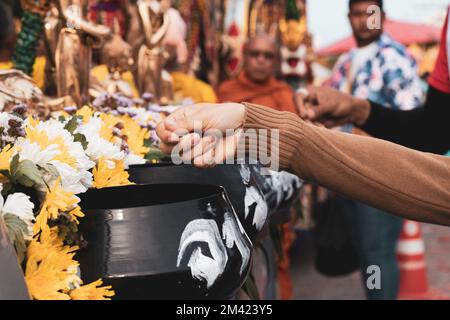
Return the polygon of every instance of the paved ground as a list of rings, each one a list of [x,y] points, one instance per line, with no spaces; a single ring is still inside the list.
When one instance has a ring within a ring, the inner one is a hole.
[[[313,244],[313,235],[309,232],[303,232],[299,236],[292,250],[292,273],[294,284],[294,299],[365,299],[364,291],[362,287],[362,283],[358,272],[352,274],[348,276],[339,278],[328,278],[321,275],[314,269],[313,262],[314,253]],[[450,299],[450,228],[430,225],[422,225],[422,231],[426,249],[426,259],[430,292],[429,297],[437,299]]]

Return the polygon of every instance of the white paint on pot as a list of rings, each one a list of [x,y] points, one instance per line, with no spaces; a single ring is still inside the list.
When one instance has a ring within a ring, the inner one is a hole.
[[[244,238],[245,234],[241,233],[239,227],[236,222],[236,220],[232,218],[232,213],[228,212],[225,212],[224,219],[223,227],[222,228],[223,238],[225,241],[227,247],[231,249],[235,243],[240,253],[242,258],[242,263],[240,269],[240,274],[242,275],[249,263],[251,254],[251,249],[246,243]]]
[[[268,210],[267,204],[263,196],[255,186],[251,186],[246,188],[245,201],[244,199],[245,211],[245,218],[247,218],[250,212],[250,208],[256,204],[254,216],[253,220],[253,224],[259,232],[261,230],[267,220]]]
[[[192,276],[197,279],[206,281],[209,289],[223,272],[226,266],[228,260],[228,256],[220,235],[218,227],[214,220],[206,219],[198,219],[190,222],[185,228],[182,234],[178,251],[177,263],[177,267],[179,267],[185,255],[187,248],[192,244],[199,242],[207,243],[212,257],[208,257],[203,254],[200,247],[197,247],[192,253],[189,259],[188,266],[190,267]]]

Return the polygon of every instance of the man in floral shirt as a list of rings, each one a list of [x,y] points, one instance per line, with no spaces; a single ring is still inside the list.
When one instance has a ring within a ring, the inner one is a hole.
[[[382,0],[350,0],[350,6],[349,18],[357,45],[354,49],[340,57],[327,84],[328,85],[362,99],[369,99],[387,107],[402,110],[408,110],[421,106],[423,102],[423,92],[415,61],[407,52],[405,47],[395,41],[387,34],[383,32],[384,13]],[[336,202],[341,211],[352,235],[353,243],[358,254],[365,287],[367,277],[371,275],[366,273],[368,266],[377,265],[381,270],[381,289],[366,290],[369,299],[396,299],[399,283],[399,273],[395,250],[398,237],[402,227],[402,219],[363,204],[347,199],[337,197]],[[381,25],[377,28],[369,27],[375,17],[372,10],[374,5],[381,9]],[[341,130],[352,131],[352,126],[346,125]]]
[[[358,47],[340,57],[327,84],[339,90],[344,91],[362,99],[367,99],[395,109],[408,110],[421,106],[423,102],[423,93],[416,62],[408,52],[405,47],[394,40],[380,29],[371,30],[367,28],[368,14],[366,10],[369,6],[381,2],[369,0],[350,0],[352,10],[349,15]],[[357,30],[362,28],[366,30]],[[361,28],[358,24],[362,24]]]

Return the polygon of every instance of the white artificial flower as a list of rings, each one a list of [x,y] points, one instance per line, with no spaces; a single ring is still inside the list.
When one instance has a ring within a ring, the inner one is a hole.
[[[21,138],[18,143],[20,160],[29,160],[38,165],[43,166],[51,163],[56,169],[61,177],[63,188],[68,191],[76,193],[85,192],[92,185],[92,176],[89,170],[95,166],[95,162],[91,161],[79,142],[75,142],[72,134],[64,128],[64,123],[54,119],[49,119],[51,120],[39,122],[34,130],[41,132],[45,132],[50,141],[61,138],[66,150],[71,158],[75,159],[75,163],[70,165],[53,159],[62,152],[58,144],[52,144],[43,149],[36,143],[32,143],[26,138]]]
[[[48,162],[56,168],[61,177],[61,183],[64,190],[76,194],[86,192],[88,188],[92,186],[92,175],[89,171],[83,170],[77,169],[79,168],[74,168],[67,164],[56,160]]]
[[[76,132],[83,134],[86,138],[88,143],[87,149],[84,151],[91,160],[96,162],[102,158],[104,158],[108,166],[113,169],[115,166],[114,161],[120,161],[125,159],[125,153],[117,146],[101,137],[100,132],[102,123],[100,118],[94,116],[87,123],[82,125],[78,128]]]
[[[5,128],[5,130],[9,129],[9,123],[10,115],[8,113],[4,112],[0,112],[0,127]]]
[[[146,164],[144,163],[146,163],[146,159],[145,159],[141,156],[135,154],[131,152],[127,154],[124,160],[126,168],[127,168],[132,165]]]
[[[34,221],[34,213],[33,215],[34,204],[30,201],[30,197],[22,193],[15,193],[7,196],[6,202],[1,194],[3,187],[0,183],[0,212],[2,215],[7,214],[11,214],[16,216],[26,223],[28,228],[28,235],[24,235],[26,239],[31,239]]]
[[[36,143],[31,143],[28,139],[21,138],[17,141],[16,146],[19,151],[20,161],[29,160],[38,165],[42,166],[46,164],[57,155],[59,154],[58,146],[55,144],[49,145],[46,149],[41,150],[40,146]]]

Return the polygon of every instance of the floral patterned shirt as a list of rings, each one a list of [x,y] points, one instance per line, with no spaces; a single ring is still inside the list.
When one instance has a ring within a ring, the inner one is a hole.
[[[409,110],[423,105],[424,93],[422,87],[422,83],[418,75],[418,69],[415,61],[404,46],[394,40],[386,34],[383,34],[377,42],[377,50],[375,50],[373,58],[366,61],[360,69],[355,72],[351,72],[352,63],[356,50],[354,49],[340,57],[332,73],[331,77],[326,84],[339,90],[347,92],[361,99],[367,99],[387,107],[402,110]],[[350,80],[352,73],[356,75]]]

